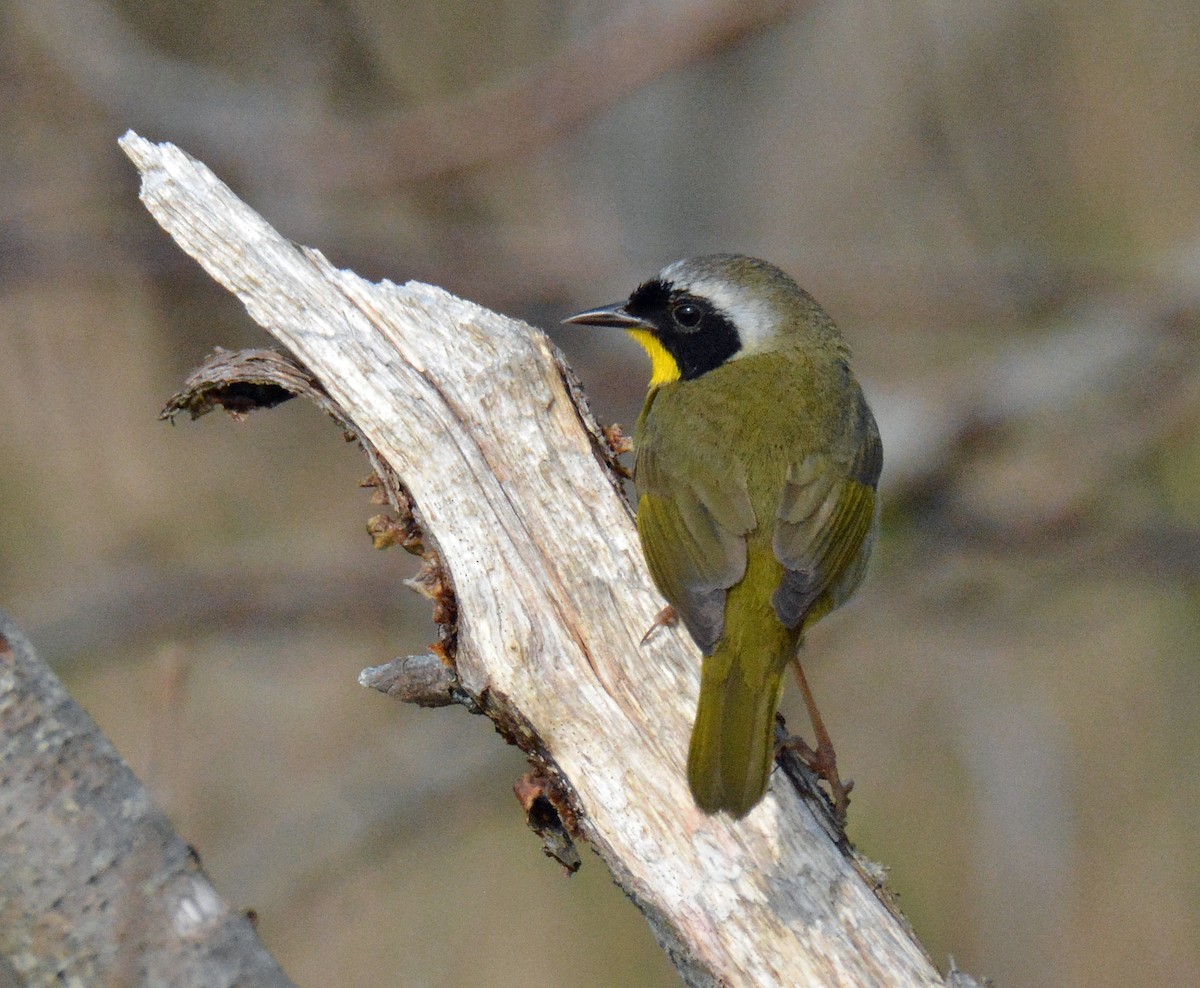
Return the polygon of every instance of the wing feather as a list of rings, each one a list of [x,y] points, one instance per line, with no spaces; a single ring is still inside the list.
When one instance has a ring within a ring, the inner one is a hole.
[[[704,653],[709,655],[724,631],[724,610],[727,591],[741,580],[746,570],[746,534],[757,525],[743,477],[721,476],[719,485],[702,485],[695,476],[672,475],[652,450],[640,453],[636,470],[640,493],[637,522],[647,562],[656,585],[676,610],[687,629]]]
[[[813,453],[788,467],[772,537],[773,551],[786,570],[772,601],[780,620],[788,627],[798,627],[825,597],[828,609],[841,603],[861,581],[877,515],[876,487],[882,464],[882,449],[876,424],[860,392],[849,417],[848,456],[829,452]]]

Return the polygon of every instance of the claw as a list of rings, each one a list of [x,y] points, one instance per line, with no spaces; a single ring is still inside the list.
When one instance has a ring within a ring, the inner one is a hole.
[[[638,644],[643,647],[654,635],[660,629],[664,627],[673,627],[678,621],[678,614],[674,607],[668,604],[655,617],[650,627]]]

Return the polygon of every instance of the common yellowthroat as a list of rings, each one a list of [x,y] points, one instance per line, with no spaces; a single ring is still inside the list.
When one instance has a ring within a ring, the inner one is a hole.
[[[834,752],[799,663],[798,652],[806,630],[849,598],[862,581],[878,527],[877,483],[883,461],[877,424],[848,365],[849,350],[828,314],[782,270],[754,257],[720,254],[677,261],[635,289],[626,302],[580,312],[565,322],[626,329],[652,360],[649,393],[634,434],[638,532],[653,580],[704,654],[701,689],[688,758],[689,786],[700,809],[743,817],[764,797],[775,757],[775,719],[786,668],[793,661],[817,740],[816,748],[795,742],[812,767],[830,784],[836,813],[844,819],[849,790],[838,777]]]

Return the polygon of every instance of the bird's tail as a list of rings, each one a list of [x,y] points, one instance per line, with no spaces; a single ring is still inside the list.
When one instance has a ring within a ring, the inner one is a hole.
[[[707,813],[727,812],[737,819],[748,813],[764,796],[774,760],[775,742],[775,716],[781,695],[783,674],[796,649],[796,641],[777,623],[780,634],[767,636],[770,640],[749,644],[725,638],[713,653],[703,660],[700,700],[691,740],[688,761],[688,780],[697,805]]]

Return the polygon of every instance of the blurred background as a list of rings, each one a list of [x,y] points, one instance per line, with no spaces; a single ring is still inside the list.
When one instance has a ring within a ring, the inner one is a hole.
[[[548,329],[585,381],[601,421],[634,422],[647,373],[642,354],[621,337],[557,327],[574,308],[615,301],[670,259],[721,248],[765,256],[791,271],[842,324],[885,435],[886,532],[871,577],[856,602],[811,635],[807,667],[855,791],[849,835],[888,869],[903,906],[934,956],[1005,986],[1200,984],[1200,664],[1200,442],[1200,8],[1191,0],[810,0],[588,5],[529,0],[479,2],[10,0],[0,2],[0,598],[157,795],[232,903],[257,909],[263,938],[299,985],[677,985],[640,916],[592,855],[572,879],[541,854],[510,790],[523,764],[480,717],[408,708],[357,687],[356,672],[433,640],[428,604],[403,588],[410,557],[370,549],[365,461],[317,410],[292,403],[239,424],[221,416],[169,428],[157,411],[210,348],[264,345],[267,337],[149,220],[115,139],[129,127],[202,158],[284,234],[371,278],[427,280]],[[806,724],[789,696],[792,728]]]

